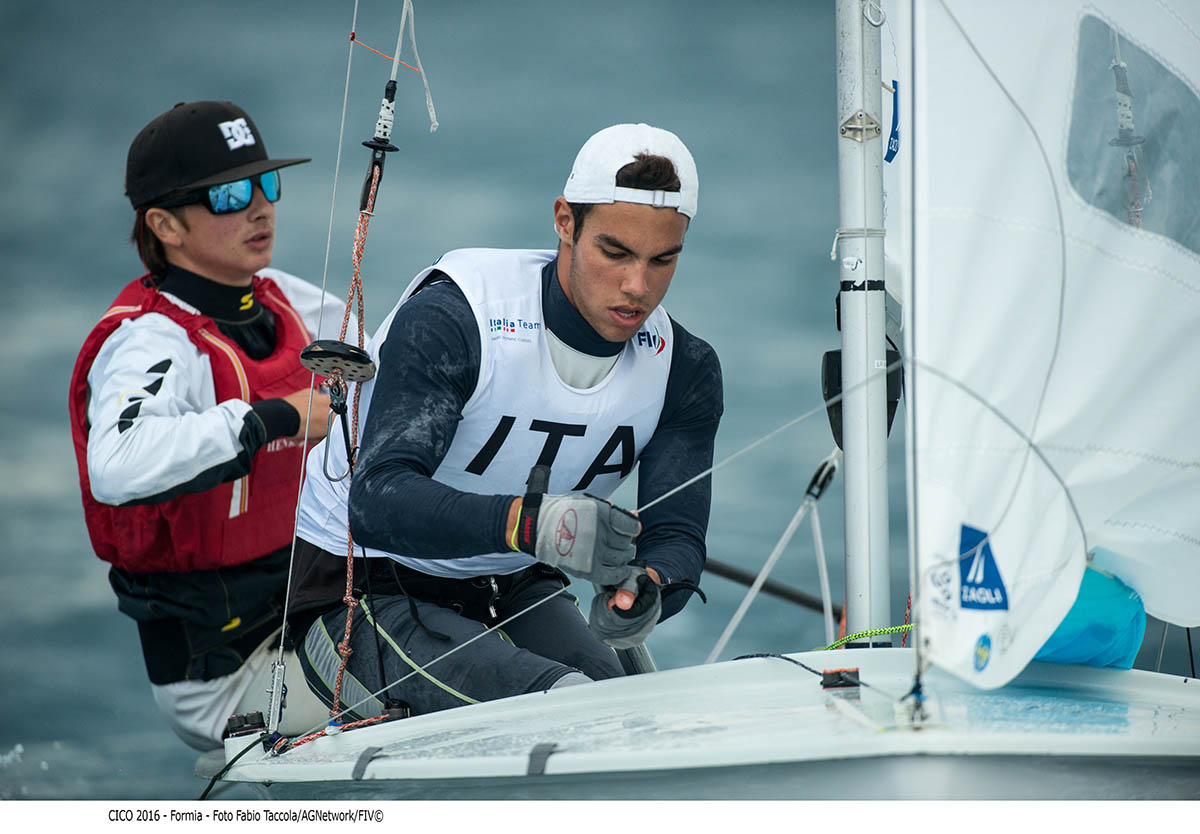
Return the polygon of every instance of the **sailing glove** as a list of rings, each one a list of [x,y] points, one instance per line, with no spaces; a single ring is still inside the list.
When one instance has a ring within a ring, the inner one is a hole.
[[[538,560],[576,577],[589,580],[598,585],[619,585],[631,575],[629,563],[635,556],[634,541],[642,526],[635,516],[605,500],[584,494],[538,495],[540,502],[531,501],[532,496],[527,495],[521,509],[516,532],[517,549],[533,555]]]
[[[658,621],[661,614],[661,598],[658,585],[647,573],[643,567],[633,566],[631,576],[619,587],[607,587],[599,589],[592,601],[589,625],[594,634],[606,644],[615,649],[628,649],[643,643]],[[614,595],[621,590],[629,590],[637,595],[629,610],[621,610],[614,605]]]

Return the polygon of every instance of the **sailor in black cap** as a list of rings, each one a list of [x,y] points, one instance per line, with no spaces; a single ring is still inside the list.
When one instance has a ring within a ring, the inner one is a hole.
[[[311,375],[299,364],[298,352],[315,338],[320,309],[329,328],[341,324],[341,304],[295,276],[269,268],[275,239],[275,204],[281,196],[281,169],[309,159],[270,159],[259,130],[245,111],[228,101],[181,103],[151,121],[134,139],[128,155],[125,189],[136,214],[132,239],[148,272],[125,286],[85,340],[75,367],[70,392],[71,420],[87,526],[97,556],[113,564],[109,576],[121,610],[136,621],[155,699],[178,735],[199,749],[219,747],[230,714],[265,710],[270,669],[279,641],[299,473],[306,441],[320,440],[326,427],[327,396],[310,391]],[[288,717],[299,731],[321,720],[324,711],[300,681],[290,687]]]

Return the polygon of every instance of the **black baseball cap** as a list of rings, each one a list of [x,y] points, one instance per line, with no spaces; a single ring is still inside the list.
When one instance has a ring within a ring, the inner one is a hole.
[[[312,160],[308,158],[270,159],[260,133],[247,113],[232,102],[201,101],[189,103],[181,102],[146,125],[135,138],[128,151],[125,191],[135,209],[147,208],[164,199],[182,192],[236,180]]]

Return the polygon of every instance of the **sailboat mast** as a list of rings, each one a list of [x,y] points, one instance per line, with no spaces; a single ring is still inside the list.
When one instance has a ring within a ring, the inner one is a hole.
[[[843,437],[845,485],[846,629],[849,634],[891,625],[887,463],[887,413],[882,163],[883,159],[880,30],[884,14],[873,0],[836,0],[839,208],[838,253],[840,266],[840,306]],[[890,638],[863,641],[853,645],[890,645]]]

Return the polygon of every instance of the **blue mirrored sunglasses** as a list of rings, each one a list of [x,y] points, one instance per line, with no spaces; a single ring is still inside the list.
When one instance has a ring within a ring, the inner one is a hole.
[[[272,203],[279,201],[281,194],[281,180],[279,172],[275,170],[258,175],[189,192],[159,203],[157,207],[166,208],[199,203],[206,206],[211,213],[219,215],[237,212],[246,209],[253,201],[253,186],[257,184],[267,200]]]

